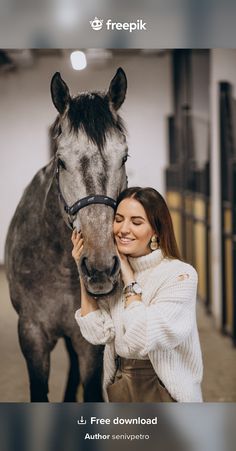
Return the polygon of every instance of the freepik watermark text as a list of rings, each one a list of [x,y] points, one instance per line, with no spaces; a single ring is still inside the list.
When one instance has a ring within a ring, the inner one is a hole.
[[[110,19],[108,19],[106,23],[107,30],[118,30],[118,31],[122,30],[129,31],[130,33],[134,31],[141,31],[146,30],[146,23],[141,19],[139,19],[135,22],[114,22]]]
[[[111,19],[108,19],[105,23],[106,29],[109,31],[127,31],[131,33],[134,31],[145,31],[147,30],[146,26],[147,26],[146,22],[143,21],[143,19],[137,19],[136,22],[116,22]],[[104,20],[103,19],[99,19],[95,16],[94,20],[90,21],[90,24],[93,30],[98,31],[102,29],[104,24],[103,25]]]

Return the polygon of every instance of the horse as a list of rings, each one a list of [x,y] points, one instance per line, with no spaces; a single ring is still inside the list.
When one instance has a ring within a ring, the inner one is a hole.
[[[101,383],[103,347],[90,345],[82,336],[74,318],[75,312],[80,306],[80,277],[82,277],[87,292],[94,297],[109,301],[109,297],[115,295],[120,288],[120,266],[114,243],[112,227],[116,197],[128,185],[125,167],[128,152],[125,126],[118,112],[125,99],[127,88],[127,79],[123,69],[119,68],[110,83],[107,92],[84,92],[72,97],[66,83],[57,71],[51,79],[51,96],[58,113],[52,129],[55,150],[55,154],[48,164],[38,171],[24,192],[9,227],[5,248],[5,258],[11,301],[18,315],[18,332],[20,347],[26,361],[30,386],[30,402],[47,402],[49,390],[48,383],[50,368],[50,354],[59,338],[63,337],[68,354],[70,364],[63,402],[75,402],[78,386],[82,383],[84,402],[96,402],[103,401]],[[85,249],[77,266],[72,257],[71,230],[75,228],[82,231]]]

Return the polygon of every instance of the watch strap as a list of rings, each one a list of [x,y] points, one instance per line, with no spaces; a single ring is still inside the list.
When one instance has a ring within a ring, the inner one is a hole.
[[[133,286],[136,282],[135,280],[126,285],[123,289],[123,293],[125,294],[129,292],[131,290]]]

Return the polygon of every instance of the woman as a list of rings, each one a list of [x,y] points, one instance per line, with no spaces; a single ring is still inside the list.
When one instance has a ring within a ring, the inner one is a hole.
[[[202,402],[201,386],[202,372],[202,359],[196,320],[196,302],[197,274],[193,267],[181,260],[175,238],[170,214],[164,199],[155,189],[147,188],[131,187],[122,192],[118,198],[113,230],[121,267],[121,275],[123,283],[123,293],[106,302],[91,298],[86,292],[82,282],[81,308],[77,311],[75,316],[84,338],[93,344],[105,344],[104,361],[104,395],[106,400],[112,402]],[[72,253],[75,260],[79,261],[83,248],[83,240],[81,233],[73,232],[72,239],[74,246]]]

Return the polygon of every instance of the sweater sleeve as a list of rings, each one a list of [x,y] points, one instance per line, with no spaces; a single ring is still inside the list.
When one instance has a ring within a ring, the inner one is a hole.
[[[92,344],[96,345],[101,344],[105,344],[111,342],[114,338],[115,334],[114,325],[111,317],[110,312],[108,305],[108,301],[99,301],[99,309],[84,316],[81,316],[81,309],[77,310],[75,314],[75,318],[80,328],[81,333],[86,340]]]
[[[150,352],[159,348],[163,350],[169,350],[176,347],[188,337],[192,330],[193,325],[196,320],[196,301],[197,273],[189,264],[187,273],[177,272],[169,278],[157,292],[155,296],[149,305],[145,305],[145,302],[133,301],[127,308],[123,310],[123,320],[125,333],[124,340],[129,347],[130,351],[137,352],[144,356]]]

